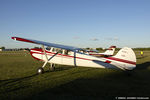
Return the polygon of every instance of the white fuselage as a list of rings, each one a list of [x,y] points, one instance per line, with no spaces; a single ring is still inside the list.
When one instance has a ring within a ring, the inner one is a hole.
[[[111,62],[107,62],[108,59],[104,58],[100,58],[86,54],[78,52],[75,53],[71,51],[67,54],[65,54],[59,53],[50,60],[49,63],[52,63],[66,65],[77,66],[88,67],[103,68],[115,68],[114,66],[110,64],[112,62],[109,60]],[[31,49],[31,53],[32,57],[34,57],[36,59],[40,60],[45,61],[47,60],[43,51],[41,50],[43,49]],[[56,54],[56,52],[51,52],[46,50],[46,54],[48,58],[48,59],[52,57],[52,56]]]
[[[41,49],[31,49],[30,54],[31,52],[32,57],[38,60],[47,61],[47,59],[51,59],[48,62],[50,63],[66,65],[77,66],[87,67],[100,68],[107,68],[126,69],[131,70],[136,67],[132,66],[136,64],[135,63],[131,61],[126,60],[114,57],[115,56],[109,57],[97,57],[86,54],[80,52],[64,51],[61,52],[56,55],[56,51],[50,50],[45,50],[46,54],[46,55],[45,57],[45,54],[43,50]],[[46,58],[46,57],[47,56],[48,57]]]

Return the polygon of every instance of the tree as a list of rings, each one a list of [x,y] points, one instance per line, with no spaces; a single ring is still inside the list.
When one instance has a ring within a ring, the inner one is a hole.
[[[6,48],[4,46],[0,48],[4,50]]]

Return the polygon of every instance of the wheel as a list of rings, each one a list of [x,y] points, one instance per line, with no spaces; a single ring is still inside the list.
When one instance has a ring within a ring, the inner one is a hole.
[[[37,73],[40,74],[44,73],[44,69],[42,67],[38,68],[38,69]]]

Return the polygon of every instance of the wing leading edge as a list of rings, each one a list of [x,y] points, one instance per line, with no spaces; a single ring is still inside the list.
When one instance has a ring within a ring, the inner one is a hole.
[[[24,42],[27,42],[37,44],[41,45],[39,44],[51,47],[59,48],[73,51],[79,50],[83,50],[80,48],[78,48],[70,46],[63,45],[52,43],[45,42],[36,40],[23,38],[19,37],[10,37],[14,40],[20,41]]]

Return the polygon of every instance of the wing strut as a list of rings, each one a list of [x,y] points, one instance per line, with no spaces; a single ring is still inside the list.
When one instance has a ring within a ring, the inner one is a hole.
[[[46,56],[46,61],[48,61],[48,58],[45,50],[44,45],[42,45],[42,49],[44,52],[45,58]]]
[[[76,51],[74,51],[74,66],[76,67],[77,66],[76,63]]]

